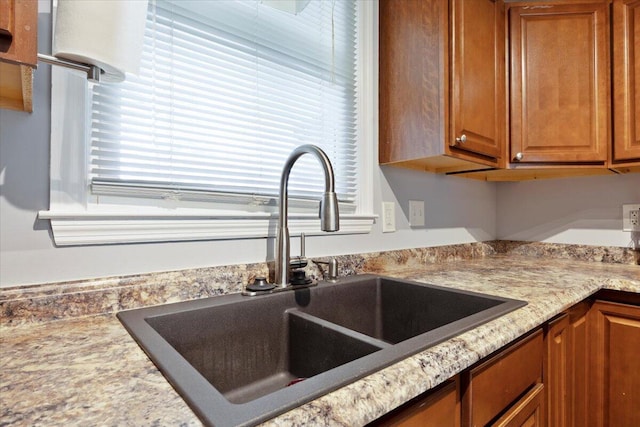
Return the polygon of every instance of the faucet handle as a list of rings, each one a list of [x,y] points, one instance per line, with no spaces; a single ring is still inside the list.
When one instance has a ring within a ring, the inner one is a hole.
[[[290,269],[297,269],[306,267],[308,265],[308,261],[305,256],[305,233],[300,233],[300,255],[296,257],[291,257],[290,262]]]

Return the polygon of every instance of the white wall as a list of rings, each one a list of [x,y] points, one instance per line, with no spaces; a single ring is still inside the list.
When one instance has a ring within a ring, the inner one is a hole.
[[[0,287],[61,281],[251,262],[266,261],[268,243],[266,239],[256,239],[80,247],[54,247],[48,221],[37,220],[37,211],[48,209],[49,186],[50,72],[48,64],[40,64],[34,78],[34,113],[30,114],[0,109]],[[376,166],[375,205],[378,214],[382,200],[397,202],[397,233],[382,233],[378,223],[368,235],[330,235],[307,238],[307,256],[358,253],[405,248],[461,243],[493,239],[495,235],[495,216],[496,196],[495,185],[402,170],[382,169]],[[426,228],[410,230],[405,211],[409,199],[426,200]],[[39,44],[41,53],[49,51],[50,13],[39,13]],[[298,253],[298,244],[294,241],[291,253]]]
[[[37,219],[37,211],[48,209],[48,95],[44,67],[38,71],[35,90],[34,115],[1,110],[0,129],[0,287],[10,286],[200,267],[262,261],[266,260],[268,243],[265,239],[77,247],[54,247],[48,222]],[[307,238],[307,256],[335,255],[489,240],[495,238],[495,218],[496,192],[493,184],[387,168],[382,171],[376,165],[375,206],[379,215],[382,200],[396,202],[397,233],[382,233],[378,223],[369,235],[330,235]],[[406,212],[409,199],[426,200],[426,228],[412,230],[409,226]],[[298,247],[295,241],[291,253],[297,253]]]
[[[379,215],[382,200],[397,202],[397,233],[382,233],[378,223],[368,235],[308,237],[307,256],[335,255],[490,240],[497,238],[597,245],[628,246],[630,233],[621,232],[621,203],[640,203],[640,175],[601,177],[495,184],[376,166],[375,207]],[[250,262],[263,262],[267,256],[266,239],[55,248],[48,223],[37,219],[37,211],[48,209],[49,180],[48,175],[50,112],[49,66],[41,64],[35,75],[34,92],[34,114],[0,110],[0,287],[32,284]],[[408,226],[407,211],[409,199],[426,201],[426,228],[412,229]],[[39,14],[39,45],[46,48],[50,31],[49,14]],[[292,253],[299,249],[294,241]]]
[[[631,247],[631,232],[622,232],[622,204],[633,203],[640,203],[640,174],[630,174],[595,177],[588,177],[533,181],[514,183],[499,183],[497,190],[497,239],[504,239],[573,244]]]

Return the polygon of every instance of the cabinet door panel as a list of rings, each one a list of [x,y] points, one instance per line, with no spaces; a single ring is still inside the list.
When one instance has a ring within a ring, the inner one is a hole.
[[[585,301],[573,307],[560,317],[549,323],[546,338],[546,352],[544,381],[546,389],[547,399],[548,425],[556,427],[580,427],[588,425],[587,410],[588,406],[587,397],[588,387],[586,382],[589,377],[588,366],[588,312],[591,304]]]
[[[591,403],[592,413],[590,425],[599,426],[636,426],[640,425],[640,353],[640,307],[622,304],[598,301],[593,306],[594,347],[592,351],[594,356],[591,391],[593,391]]]
[[[568,385],[570,393],[568,402],[570,410],[568,414],[569,416],[567,425],[571,427],[579,427],[588,425],[588,390],[589,366],[588,362],[589,350],[588,344],[589,340],[589,334],[588,311],[591,305],[585,302],[579,305],[570,311],[569,339],[568,342],[571,365],[569,372]]]
[[[463,425],[476,426],[484,426],[499,415],[504,410],[535,384],[542,382],[543,347],[542,331],[539,330],[523,340],[512,345],[487,361],[472,369],[468,372],[466,380],[468,384],[465,390],[463,409]]]
[[[613,6],[613,27],[612,31],[613,43],[613,71],[614,135],[613,158],[614,162],[640,162],[640,0],[615,0]]]
[[[505,415],[500,418],[497,422],[492,425],[494,427],[542,427],[546,426],[545,418],[543,409],[544,407],[544,384],[537,384],[521,399],[510,408]]]
[[[609,109],[608,6],[604,3],[515,7],[510,9],[511,75],[511,159],[526,162],[570,163],[583,162],[606,162],[610,136],[609,127]]]
[[[547,388],[548,415],[548,424],[551,426],[562,427],[567,427],[568,414],[570,410],[569,405],[568,397],[570,361],[569,337],[570,333],[569,324],[569,315],[565,314],[550,323],[548,329],[546,337],[546,356],[544,374],[544,382]]]
[[[440,386],[435,390],[428,392],[423,396],[419,397],[381,418],[368,425],[370,427],[460,427],[460,406],[459,377],[455,377]]]
[[[448,95],[444,92],[449,70],[443,64],[447,62],[448,39],[447,2],[432,0],[386,0],[380,2],[380,92],[379,155],[381,163],[392,163],[441,154],[445,136],[445,123],[447,119]]]
[[[505,132],[504,37],[504,6],[501,1],[483,0],[453,0],[451,13],[452,53],[451,67],[452,71],[451,99],[451,128],[449,144],[458,148],[495,158],[502,157],[503,136]],[[461,135],[465,135],[465,142],[455,142]]]

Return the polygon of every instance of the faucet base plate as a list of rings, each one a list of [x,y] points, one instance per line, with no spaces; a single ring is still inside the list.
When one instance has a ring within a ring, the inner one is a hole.
[[[293,291],[313,287],[318,285],[318,282],[312,281],[311,283],[296,285],[276,286],[275,288],[268,290],[253,291],[249,289],[243,290],[241,294],[244,296],[253,296],[264,295],[282,292],[287,291]]]

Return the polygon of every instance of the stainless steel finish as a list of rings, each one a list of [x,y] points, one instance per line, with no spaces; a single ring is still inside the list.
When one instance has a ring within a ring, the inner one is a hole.
[[[455,140],[457,144],[465,143],[467,140],[467,138],[465,134],[463,134],[459,137],[456,137],[456,140]]]
[[[317,146],[308,144],[300,146],[293,150],[286,162],[281,175],[279,201],[279,213],[276,243],[275,276],[275,284],[284,287],[288,286],[290,282],[290,241],[288,227],[288,179],[292,168],[298,158],[305,154],[313,154],[320,162],[324,172],[325,182],[325,191],[320,203],[320,218],[322,231],[339,231],[339,217],[337,197],[335,193],[334,173],[328,156]]]
[[[522,160],[524,156],[523,153],[519,152],[515,155],[514,160],[516,161],[520,161]]]
[[[67,68],[78,70],[87,73],[87,79],[94,82],[100,82],[100,75],[102,71],[98,66],[92,65],[64,59],[60,59],[53,56],[38,53],[37,57],[39,61],[53,65],[60,66]]]
[[[289,267],[291,269],[297,269],[306,267],[308,265],[308,261],[305,255],[305,233],[300,233],[300,255],[296,257],[292,257],[290,260]]]
[[[338,263],[337,259],[332,257],[327,261],[319,261],[317,260],[313,261],[317,264],[327,265],[328,269],[324,276],[324,280],[332,283],[337,281],[338,277]]]

